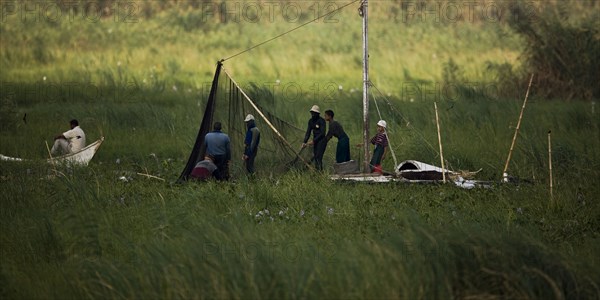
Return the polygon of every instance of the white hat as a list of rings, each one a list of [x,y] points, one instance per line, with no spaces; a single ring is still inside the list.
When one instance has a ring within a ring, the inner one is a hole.
[[[310,111],[313,112],[320,113],[320,111],[319,106],[315,105],[313,105]]]
[[[248,114],[245,119],[244,122],[249,122],[247,121],[255,120],[254,116],[252,114]]]
[[[377,125],[382,127],[385,128],[387,127],[387,125],[386,121],[382,120],[381,120],[379,121],[378,121]]]

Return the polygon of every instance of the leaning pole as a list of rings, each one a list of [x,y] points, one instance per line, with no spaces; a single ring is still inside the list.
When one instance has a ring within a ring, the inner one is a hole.
[[[363,20],[362,24],[363,40],[363,123],[363,145],[364,149],[363,172],[366,173],[370,173],[369,157],[370,157],[368,149],[369,147],[369,108],[368,91],[369,87],[368,64],[369,57],[368,52],[368,0],[363,0],[361,6],[361,11]]]

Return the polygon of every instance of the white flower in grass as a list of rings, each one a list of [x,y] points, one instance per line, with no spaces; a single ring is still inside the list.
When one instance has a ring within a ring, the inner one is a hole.
[[[177,86],[175,85],[172,86],[173,91],[177,92],[178,90]]]
[[[305,213],[304,209],[303,211],[302,209],[300,212],[300,217],[303,217]]]
[[[522,213],[522,208],[520,207],[517,208],[517,213],[522,214],[523,212]]]
[[[116,164],[120,164],[121,162],[120,158],[117,158],[115,162]]]
[[[284,213],[281,209],[279,212],[279,216],[283,216],[284,214]]]
[[[333,215],[334,211],[335,210],[331,207],[327,207],[327,212],[329,215]]]
[[[43,81],[46,81],[47,79],[47,77],[45,76],[43,76]]]
[[[343,90],[343,86],[341,85],[339,85],[338,88],[339,91],[342,91]]]
[[[278,79],[274,82],[278,85],[279,85],[281,81],[279,80],[281,79]]]

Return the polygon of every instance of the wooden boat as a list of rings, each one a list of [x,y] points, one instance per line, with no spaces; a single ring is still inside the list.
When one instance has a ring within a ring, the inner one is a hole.
[[[76,165],[87,166],[96,153],[103,142],[105,137],[101,137],[100,139],[90,144],[77,152],[51,158],[46,160],[48,163],[55,164],[69,164]],[[0,160],[5,161],[14,161],[18,162],[27,160],[20,158],[11,157],[0,154]]]

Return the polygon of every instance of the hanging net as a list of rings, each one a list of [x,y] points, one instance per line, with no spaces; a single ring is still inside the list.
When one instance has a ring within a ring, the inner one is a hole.
[[[301,151],[300,146],[303,140],[305,131],[277,117],[273,113],[269,112],[269,108],[275,108],[277,101],[272,94],[255,85],[251,86],[248,91],[242,90],[239,86],[223,68],[220,61],[217,66],[200,126],[193,148],[187,163],[179,178],[179,182],[188,180],[196,164],[204,159],[206,152],[204,141],[206,134],[212,131],[214,122],[220,122],[222,126],[222,131],[230,137],[231,159],[229,166],[229,174],[231,178],[243,176],[247,174],[242,157],[244,150],[244,141],[247,129],[244,119],[249,114],[254,115],[256,125],[260,132],[260,141],[255,162],[256,176],[271,176],[296,168],[309,168],[310,157],[308,149]]]

